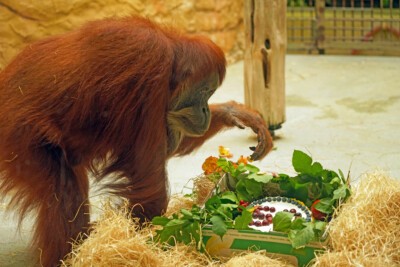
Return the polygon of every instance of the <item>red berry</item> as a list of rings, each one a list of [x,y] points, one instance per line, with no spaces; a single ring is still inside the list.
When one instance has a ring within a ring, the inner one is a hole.
[[[302,216],[300,212],[296,212],[295,215],[297,217],[302,217]]]
[[[326,214],[322,212],[321,212],[315,208],[315,205],[319,203],[320,201],[321,200],[317,200],[312,204],[311,209],[312,215],[315,219],[320,220],[324,220],[326,216]]]
[[[296,213],[297,212],[296,209],[290,209],[290,213]]]
[[[249,202],[242,200],[240,200],[239,202],[239,206],[240,205],[245,207],[249,205]]]
[[[265,219],[268,220],[271,224],[273,222],[273,218],[272,217],[269,217]]]
[[[270,213],[268,213],[265,215],[268,219],[268,217],[272,217],[272,214]]]
[[[258,215],[258,219],[263,220],[265,217],[266,216],[262,213],[259,213]]]
[[[269,206],[264,206],[263,209],[265,211],[269,211],[270,210]]]
[[[263,220],[262,223],[263,226],[267,226],[271,223],[267,220]]]
[[[256,221],[255,220],[254,225],[258,227],[262,225],[261,221]]]
[[[275,212],[276,211],[275,207],[270,207],[270,211],[269,209],[270,212]]]

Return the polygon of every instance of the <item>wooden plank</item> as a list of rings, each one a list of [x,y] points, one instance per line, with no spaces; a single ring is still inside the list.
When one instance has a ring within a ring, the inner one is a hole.
[[[244,17],[245,35],[244,69],[245,91],[245,104],[259,111],[269,126],[271,130],[279,129],[285,120],[285,56],[287,43],[286,38],[286,0],[245,0],[245,13]]]

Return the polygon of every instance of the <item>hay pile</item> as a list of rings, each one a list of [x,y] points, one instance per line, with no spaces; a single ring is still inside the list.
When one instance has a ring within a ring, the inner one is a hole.
[[[111,207],[108,203],[105,207],[105,212],[96,224],[93,230],[88,237],[84,240],[82,244],[75,244],[72,253],[68,255],[66,259],[63,263],[63,266],[73,266],[77,267],[92,266],[100,267],[105,266],[150,266],[154,267],[159,266],[173,267],[188,266],[206,266],[210,265],[210,261],[205,254],[198,253],[193,246],[179,245],[166,250],[149,241],[153,235],[153,230],[149,227],[139,229],[136,219],[129,217],[130,211],[125,208],[119,210]]]
[[[353,190],[353,195],[340,211],[336,219],[331,222],[329,227],[330,243],[329,251],[317,257],[312,266],[400,266],[400,181],[391,178],[381,173],[370,173],[363,177],[358,187]],[[154,235],[152,228],[138,229],[134,219],[128,217],[129,211],[125,209],[116,210],[107,206],[103,217],[99,220],[90,236],[80,245],[75,245],[73,251],[64,262],[64,266],[155,266],[223,266],[228,267],[291,266],[276,259],[269,258],[262,252],[249,252],[227,259],[210,260],[203,254],[199,253],[191,246],[181,245],[167,249],[163,249],[148,240]],[[169,212],[173,212],[182,207],[186,208],[191,206],[192,202],[181,197],[173,197]]]
[[[331,250],[316,259],[315,266],[400,266],[400,180],[393,179],[381,173],[370,173],[363,177],[356,189],[353,190],[353,194],[348,203],[344,204],[338,215],[338,217],[330,223],[329,230]]]
[[[201,176],[196,177],[193,182],[194,187],[193,191],[194,195],[195,203],[201,206],[205,203],[210,196],[215,187],[215,183],[208,179],[203,175],[199,175]]]

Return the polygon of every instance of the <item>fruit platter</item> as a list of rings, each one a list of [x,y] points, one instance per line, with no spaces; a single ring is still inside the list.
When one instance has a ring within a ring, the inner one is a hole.
[[[293,221],[297,218],[304,218],[306,222],[311,222],[311,211],[301,202],[291,198],[283,197],[277,196],[279,197],[266,197],[262,199],[252,202],[251,205],[255,207],[252,216],[253,220],[249,223],[249,227],[253,229],[265,232],[273,231],[272,223],[273,224],[273,216],[279,212],[289,212],[293,214]],[[244,201],[242,205],[247,204]]]

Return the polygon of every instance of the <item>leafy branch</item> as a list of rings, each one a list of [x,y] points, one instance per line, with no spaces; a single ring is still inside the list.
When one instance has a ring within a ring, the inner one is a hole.
[[[349,197],[351,193],[348,181],[344,176],[342,171],[339,169],[339,174],[334,171],[328,169],[324,169],[319,162],[313,162],[312,158],[304,152],[297,150],[295,150],[292,157],[292,164],[298,175],[291,177],[285,174],[280,174],[271,181],[277,183],[278,183],[285,196],[295,198],[305,203],[309,208],[316,200],[320,200],[318,204],[314,207],[318,210],[326,214],[331,214],[334,212],[334,208],[339,206],[340,201],[344,201]]]

